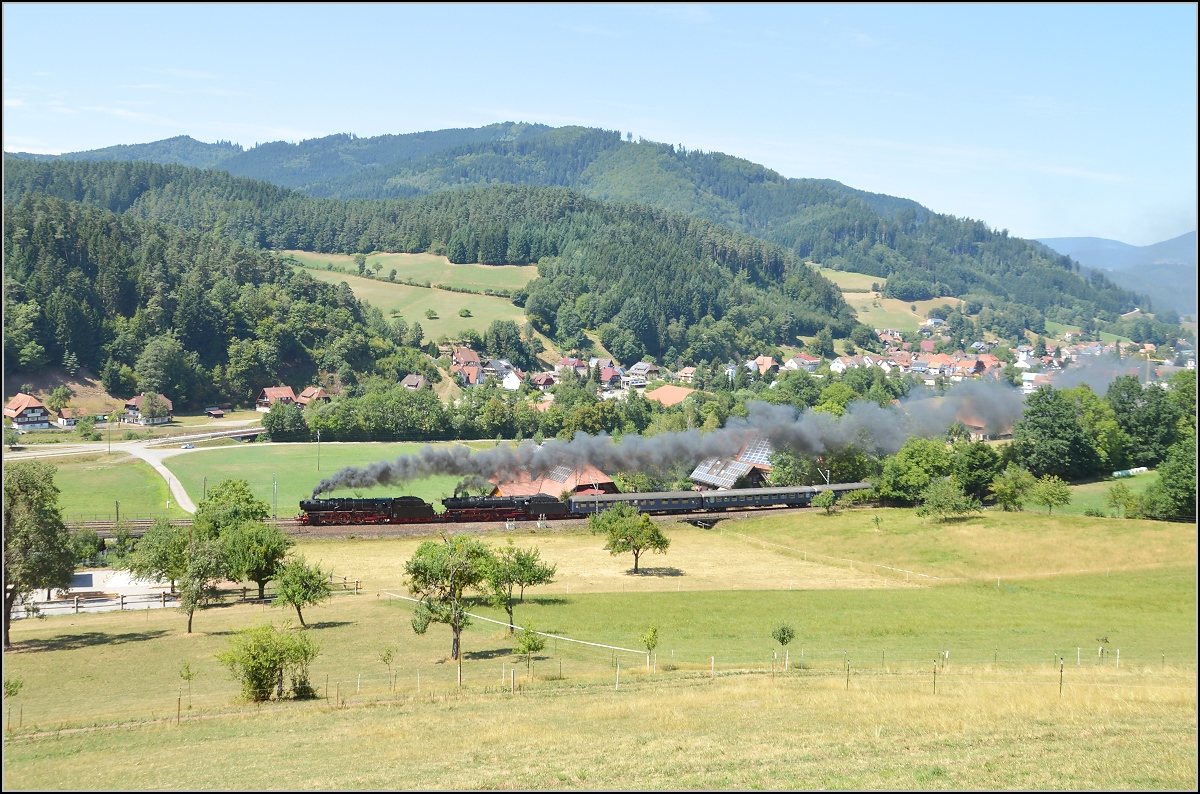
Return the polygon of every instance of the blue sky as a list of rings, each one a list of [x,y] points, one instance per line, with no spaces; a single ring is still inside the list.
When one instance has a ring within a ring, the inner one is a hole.
[[[517,120],[605,127],[694,149],[719,150],[765,164],[788,176],[832,178],[856,187],[915,199],[937,211],[979,218],[1024,237],[1099,236],[1145,245],[1197,228],[1197,14],[1195,5],[837,6],[94,6],[4,5],[3,149],[48,152],[73,151],[188,134],[205,141],[228,139],[247,145],[349,132],[364,136]]]

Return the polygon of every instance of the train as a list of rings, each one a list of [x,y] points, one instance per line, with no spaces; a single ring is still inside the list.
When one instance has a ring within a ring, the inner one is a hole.
[[[432,505],[417,497],[305,499],[301,501],[297,523],[310,526],[325,525],[458,523],[535,521],[546,519],[582,519],[620,504],[630,505],[640,512],[659,515],[672,514],[711,513],[760,508],[807,506],[818,493],[828,490],[840,493],[871,488],[871,483],[859,482],[811,486],[750,488],[707,491],[684,491],[605,494],[577,494],[564,501],[545,494],[526,496],[452,497],[441,500],[444,510],[437,513]]]

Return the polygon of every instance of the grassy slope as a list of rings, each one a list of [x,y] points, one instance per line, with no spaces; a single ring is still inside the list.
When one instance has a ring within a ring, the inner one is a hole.
[[[112,520],[115,513],[114,501],[120,500],[122,518],[148,518],[162,515],[176,519],[188,516],[173,503],[169,511],[165,508],[168,495],[167,483],[146,463],[124,454],[101,454],[47,460],[58,469],[55,481],[60,490],[59,505],[66,520]]]
[[[319,480],[348,465],[364,465],[415,451],[424,445],[419,443],[327,443],[320,444],[321,472],[317,471],[317,444],[248,444],[194,452],[167,459],[164,463],[179,479],[195,502],[201,498],[205,475],[211,487],[224,478],[244,478],[249,482],[256,495],[269,503],[272,498],[272,476],[278,481],[279,516],[290,516],[298,512],[298,500],[308,497]],[[440,475],[421,482],[361,491],[365,497],[407,494],[418,496],[428,501],[450,495],[460,478]],[[338,496],[351,496],[349,492],[337,492]],[[480,442],[486,447],[494,442]]]
[[[22,677],[25,732],[99,721],[174,717],[181,661],[197,667],[192,714],[231,714],[187,724],[9,739],[5,755],[5,778],[16,787],[220,786],[236,774],[239,784],[253,787],[552,786],[693,786],[1183,787],[1195,773],[1195,569],[1188,568],[1069,578],[994,587],[972,584],[891,590],[656,593],[530,598],[517,615],[545,629],[633,648],[647,623],[660,626],[659,673],[651,682],[638,655],[624,655],[621,692],[612,692],[608,652],[546,647],[527,696],[514,698],[497,691],[510,668],[526,673],[501,631],[482,623],[466,632],[465,696],[451,699],[455,669],[444,661],[449,639],[444,626],[417,637],[408,629],[409,606],[383,597],[342,595],[307,614],[325,651],[313,667],[314,681],[366,708],[329,712],[322,701],[258,710],[234,704],[236,689],[212,657],[227,644],[227,631],[265,619],[255,606],[232,606],[200,613],[193,637],[181,634],[183,617],[171,611],[72,616],[19,623],[13,631],[22,651],[6,657],[6,675]],[[1111,664],[1067,668],[1065,698],[1059,699],[1053,653],[1092,648],[1101,635],[1123,651],[1120,673]],[[792,674],[771,682],[769,630],[784,618],[797,627]],[[378,654],[386,645],[396,649],[397,692],[392,693]],[[928,667],[936,651],[952,653],[933,696]],[[714,685],[704,682],[711,654],[724,675]],[[842,651],[851,659],[853,685],[845,692]],[[545,680],[562,659],[565,681]],[[665,672],[672,651],[682,671]],[[446,753],[475,762],[446,765]],[[801,647],[809,670],[795,670]],[[424,689],[416,698],[416,667]]]
[[[410,278],[420,283],[427,280],[432,284],[444,284],[448,286],[481,290],[490,289],[514,289],[522,287],[538,275],[536,266],[493,266],[473,264],[461,265],[451,264],[446,257],[429,254],[376,253],[367,257],[366,263],[369,268],[376,262],[383,264],[380,272],[385,280],[391,268],[397,270],[396,280],[403,281]],[[311,268],[324,268],[328,263],[348,274],[358,272],[352,256],[339,254],[324,254],[292,250],[281,251]]]

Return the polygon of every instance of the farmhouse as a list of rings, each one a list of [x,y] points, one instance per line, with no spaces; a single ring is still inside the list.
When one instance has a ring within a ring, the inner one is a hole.
[[[410,373],[399,382],[402,387],[410,391],[418,391],[422,389],[426,389],[431,388],[428,380],[422,375],[414,373]]]
[[[170,421],[173,409],[172,402],[162,394],[154,395],[165,410],[161,416],[153,417],[147,415],[149,408],[145,404],[147,400],[147,393],[142,393],[125,402],[124,407],[125,414],[123,421],[129,423],[143,425],[149,425],[164,424]]]
[[[610,477],[590,463],[574,469],[565,465],[560,465],[539,476],[535,477],[528,472],[521,472],[515,475],[493,477],[490,481],[495,486],[492,496],[530,496],[543,493],[558,498],[563,492],[578,493],[619,493],[616,485]]]
[[[264,413],[269,412],[272,405],[276,402],[282,402],[286,404],[293,404],[297,402],[296,396],[290,386],[283,386],[281,387],[267,387],[261,390],[256,402],[256,410]]]
[[[50,425],[49,415],[44,405],[34,395],[19,393],[4,407],[4,416],[10,419],[13,427],[19,431],[38,429],[48,429]]]
[[[57,423],[63,427],[75,427],[80,417],[74,408],[64,407],[58,410],[58,416]]]
[[[477,367],[481,365],[480,355],[468,347],[455,347],[451,354],[451,361],[452,365],[463,366],[473,365]]]
[[[306,406],[312,403],[319,402],[328,403],[331,399],[327,392],[319,387],[311,386],[303,390],[301,394],[296,398],[296,402],[302,406]]]
[[[475,363],[457,364],[452,364],[450,368],[451,376],[456,374],[462,378],[463,385],[468,386],[476,386],[481,384],[485,377],[477,359]]]
[[[553,372],[537,373],[531,376],[530,381],[532,386],[540,391],[545,391],[556,384],[556,378]]]

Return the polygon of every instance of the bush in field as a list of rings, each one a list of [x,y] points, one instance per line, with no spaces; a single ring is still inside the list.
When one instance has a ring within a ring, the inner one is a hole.
[[[309,679],[311,662],[320,654],[320,647],[308,632],[291,631],[287,622],[278,630],[272,623],[241,630],[235,634],[228,649],[217,656],[218,660],[230,670],[233,676],[241,681],[243,698],[256,702],[269,700],[273,691],[277,699],[283,699],[285,675],[294,698],[306,698],[315,695]]]
[[[921,493],[921,504],[915,511],[918,516],[933,516],[936,520],[941,521],[981,510],[981,505],[977,500],[965,494],[960,486],[952,479],[936,479]]]
[[[1010,464],[1003,472],[995,477],[989,489],[990,493],[1004,511],[1021,511],[1035,480],[1029,472],[1021,467]]]
[[[836,508],[837,494],[831,490],[823,490],[814,497],[811,502],[811,506],[825,509],[827,515],[832,514]]]

